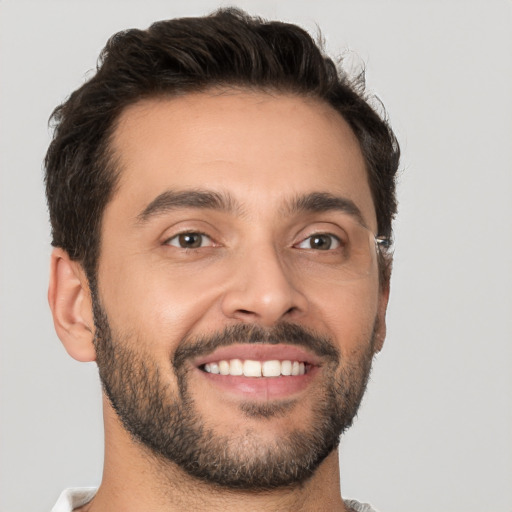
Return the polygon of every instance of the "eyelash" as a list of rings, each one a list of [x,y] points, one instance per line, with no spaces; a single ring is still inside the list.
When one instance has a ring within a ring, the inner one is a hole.
[[[193,231],[189,231],[185,232],[179,233],[167,239],[164,243],[164,245],[172,246],[178,248],[188,250],[198,249],[204,247],[202,245],[198,247],[185,247],[171,243],[173,240],[177,240],[179,245],[180,237],[183,237],[190,236],[188,237],[197,236],[201,237],[202,242],[206,237],[212,244],[208,246],[213,246],[214,243],[211,237],[204,233]]]
[[[190,250],[203,248],[204,237],[210,241],[209,247],[213,246],[214,242],[210,236],[202,232],[188,231],[186,232],[179,233],[167,239],[164,243],[164,245],[172,246],[181,249]],[[338,236],[328,233],[315,233],[305,238],[292,247],[304,250],[316,250],[312,247],[301,247],[301,245],[314,238],[327,237],[330,239],[328,247],[325,251],[338,249],[342,243]],[[201,237],[201,245],[194,247],[185,247],[180,244],[180,237]],[[176,244],[171,243],[176,240]],[[335,247],[330,247],[334,243]],[[317,248],[318,251],[323,249]]]
[[[307,248],[299,247],[308,241],[314,239],[316,236],[317,238],[324,237],[329,237],[330,240],[329,245],[326,250],[334,250],[340,247],[342,243],[339,237],[335,235],[328,233],[317,233],[310,235],[294,246],[295,247],[306,250],[314,250],[314,247]],[[330,247],[334,243],[337,247]],[[320,250],[322,249],[317,249]]]

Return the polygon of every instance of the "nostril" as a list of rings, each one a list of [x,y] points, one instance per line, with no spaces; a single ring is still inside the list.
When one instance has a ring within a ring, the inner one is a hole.
[[[258,316],[257,312],[245,309],[237,309],[236,313],[240,315],[247,316]],[[298,309],[294,306],[293,306],[289,308],[289,309],[285,311],[284,316],[292,314]]]

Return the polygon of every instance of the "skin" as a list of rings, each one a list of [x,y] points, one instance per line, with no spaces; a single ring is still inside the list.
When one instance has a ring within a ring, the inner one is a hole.
[[[180,340],[185,336],[206,334],[237,323],[255,323],[269,328],[283,321],[299,324],[331,338],[345,361],[356,361],[367,348],[376,324],[374,352],[381,349],[385,334],[385,315],[389,287],[380,283],[376,265],[366,277],[334,284],[295,269],[290,263],[290,247],[316,227],[335,225],[338,213],[284,213],[283,206],[298,195],[321,191],[350,199],[358,208],[366,226],[376,234],[377,221],[360,146],[348,125],[329,105],[299,97],[239,91],[190,94],[179,98],[144,100],[124,110],[114,135],[113,147],[122,167],[119,185],[104,213],[98,275],[99,294],[113,331],[122,334],[123,340],[153,359],[171,390],[177,386],[169,361]],[[102,511],[171,510],[347,510],[340,495],[338,452],[333,450],[310,480],[298,488],[255,493],[219,489],[193,479],[176,466],[158,462],[126,432],[108,401],[104,398],[105,460],[103,480],[96,498],[82,510]],[[261,443],[272,443],[285,433],[312,423],[311,412],[322,382],[321,368],[309,386],[293,394],[294,406],[283,415],[266,420],[244,416],[238,407],[243,397],[238,393],[220,392],[197,371],[191,375],[188,386],[201,417],[218,433],[229,436],[238,431],[257,431]],[[81,266],[60,249],[53,250],[49,297],[57,332],[71,356],[81,361],[95,360],[94,329],[90,290]],[[232,212],[185,208],[175,209],[140,222],[140,214],[161,192],[199,188],[230,195],[241,208]],[[213,244],[189,253],[164,243],[182,230],[208,233]]]

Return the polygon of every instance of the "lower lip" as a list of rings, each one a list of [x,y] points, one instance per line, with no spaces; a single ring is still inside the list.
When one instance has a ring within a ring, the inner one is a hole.
[[[252,399],[267,400],[288,398],[303,391],[311,382],[318,370],[318,367],[311,367],[307,374],[296,376],[264,377],[249,377],[214,374],[197,369],[210,384],[219,388],[226,392]]]

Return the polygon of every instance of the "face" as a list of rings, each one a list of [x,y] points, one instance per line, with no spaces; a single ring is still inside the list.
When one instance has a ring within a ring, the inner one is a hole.
[[[373,355],[384,336],[385,288],[380,286],[372,236],[377,224],[362,154],[350,128],[332,108],[316,101],[290,96],[232,92],[195,94],[173,99],[148,100],[129,107],[122,115],[112,143],[121,168],[120,183],[104,214],[95,306],[97,360],[104,389],[125,428],[162,460],[177,465],[192,475],[217,484],[239,488],[272,488],[306,480],[337,445],[340,433],[350,425],[364,391]]]

